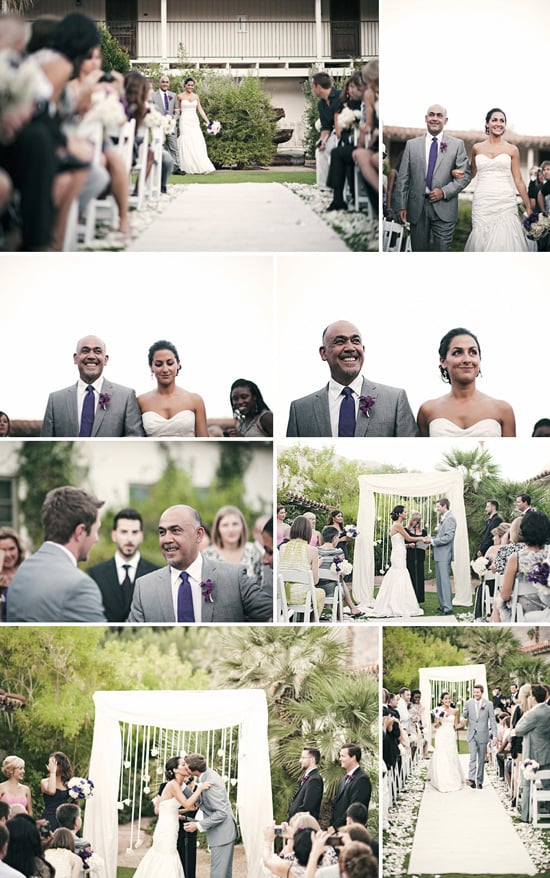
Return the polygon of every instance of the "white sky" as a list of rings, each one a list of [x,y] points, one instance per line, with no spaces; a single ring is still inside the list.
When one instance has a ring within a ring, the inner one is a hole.
[[[352,460],[358,460],[370,463],[387,464],[421,472],[432,472],[436,470],[436,464],[441,463],[444,453],[454,449],[470,450],[481,445],[479,440],[469,439],[453,440],[445,438],[422,440],[405,438],[392,440],[373,438],[368,440],[360,441],[349,439],[332,440],[328,439],[288,439],[278,443],[278,452],[293,445],[307,446],[320,449],[331,445],[335,447],[337,455]],[[493,460],[500,468],[500,477],[507,481],[526,481],[550,469],[550,443],[545,439],[530,439],[525,440],[511,439],[491,439],[483,440],[483,448],[489,452]]]
[[[178,350],[182,366],[177,384],[202,395],[208,416],[231,416],[229,393],[232,382],[239,377],[254,380],[271,408],[274,404],[272,325],[273,321],[273,262],[271,256],[206,254],[185,254],[65,253],[58,256],[54,254],[13,254],[2,258],[1,281],[0,409],[14,419],[42,419],[49,392],[74,384],[79,374],[72,360],[78,338],[88,334],[100,335],[106,343],[109,360],[104,372],[106,379],[134,388],[138,394],[153,388],[147,357],[148,347],[161,338],[172,342]]]
[[[547,388],[549,340],[547,274],[546,261],[529,254],[430,254],[391,257],[384,254],[331,255],[308,260],[293,255],[278,260],[277,283],[277,386],[278,436],[285,436],[290,402],[326,385],[330,371],[318,354],[323,328],[337,319],[349,320],[360,329],[366,350],[364,374],[375,381],[406,389],[414,416],[423,401],[443,395],[450,388],[440,380],[438,349],[441,338],[453,327],[463,326],[478,335],[482,354],[482,376],[476,386],[486,394],[510,402],[516,414],[517,437],[530,437],[534,423],[542,417],[550,417],[550,402]]]
[[[485,116],[490,107],[501,107],[506,113],[509,128],[517,134],[532,135],[547,135],[549,130],[547,104],[540,90],[544,85],[550,41],[550,11],[548,0],[462,0],[458,5],[444,0],[383,0],[380,19],[381,115],[384,124],[390,125],[423,127],[426,110],[430,104],[441,103],[447,107],[450,130],[483,130]]]

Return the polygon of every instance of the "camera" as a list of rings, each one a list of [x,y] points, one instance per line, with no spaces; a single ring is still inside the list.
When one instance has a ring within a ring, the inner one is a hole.
[[[49,838],[51,835],[51,829],[49,821],[45,821],[38,827],[40,836],[44,838]]]
[[[113,82],[114,78],[112,74],[110,73],[104,73],[104,74],[99,80],[100,83],[106,83]]]
[[[343,846],[344,843],[342,837],[339,835],[334,835],[327,838],[326,843],[334,848]]]
[[[281,836],[283,833],[283,829],[282,825],[276,825],[274,828],[274,834],[277,836]]]

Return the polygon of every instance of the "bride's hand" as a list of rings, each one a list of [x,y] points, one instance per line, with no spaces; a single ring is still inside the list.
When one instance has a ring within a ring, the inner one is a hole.
[[[197,785],[196,790],[201,792],[210,788],[213,786],[213,782],[202,782]]]

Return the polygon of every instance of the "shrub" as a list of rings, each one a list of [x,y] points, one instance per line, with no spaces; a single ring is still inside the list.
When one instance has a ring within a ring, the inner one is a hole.
[[[123,74],[130,69],[130,59],[128,53],[120,47],[119,43],[112,35],[105,25],[100,25],[99,27],[101,38],[101,48],[104,60],[103,66],[106,71],[114,70]]]

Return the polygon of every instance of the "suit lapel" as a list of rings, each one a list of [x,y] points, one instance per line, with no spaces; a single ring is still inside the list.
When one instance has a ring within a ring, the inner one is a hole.
[[[436,163],[434,169],[434,174],[435,174],[444,158],[446,154],[446,150],[448,149],[448,141],[444,133],[443,134],[439,145],[437,158]],[[446,144],[445,148],[442,144]]]
[[[212,600],[205,600],[201,594],[201,620],[205,623],[211,623],[213,620],[213,616],[215,604],[220,595],[220,588],[219,577],[216,572],[217,568],[216,562],[203,556],[202,577],[202,582],[209,580],[213,582]]]
[[[67,402],[66,418],[68,429],[67,435],[72,436],[70,435],[78,436],[80,429],[77,393],[77,384],[74,385],[67,390],[66,404]]]
[[[315,426],[319,432],[313,435],[325,436],[331,436],[332,432],[330,420],[328,388],[328,384],[316,394],[316,403],[314,407],[314,412]]]
[[[358,412],[356,422],[355,437],[365,437],[369,429],[376,405],[376,403],[372,410],[372,414],[368,417],[358,409]],[[376,385],[368,383],[366,379],[363,377],[361,392],[361,396],[376,396]]]
[[[112,385],[104,379],[102,388],[101,395],[108,393],[111,397],[110,401],[107,403],[105,408],[101,407],[99,401],[98,403],[95,414],[92,432],[92,436],[96,436],[99,435],[99,431],[107,415],[108,407],[112,405],[113,402],[112,397]]]

